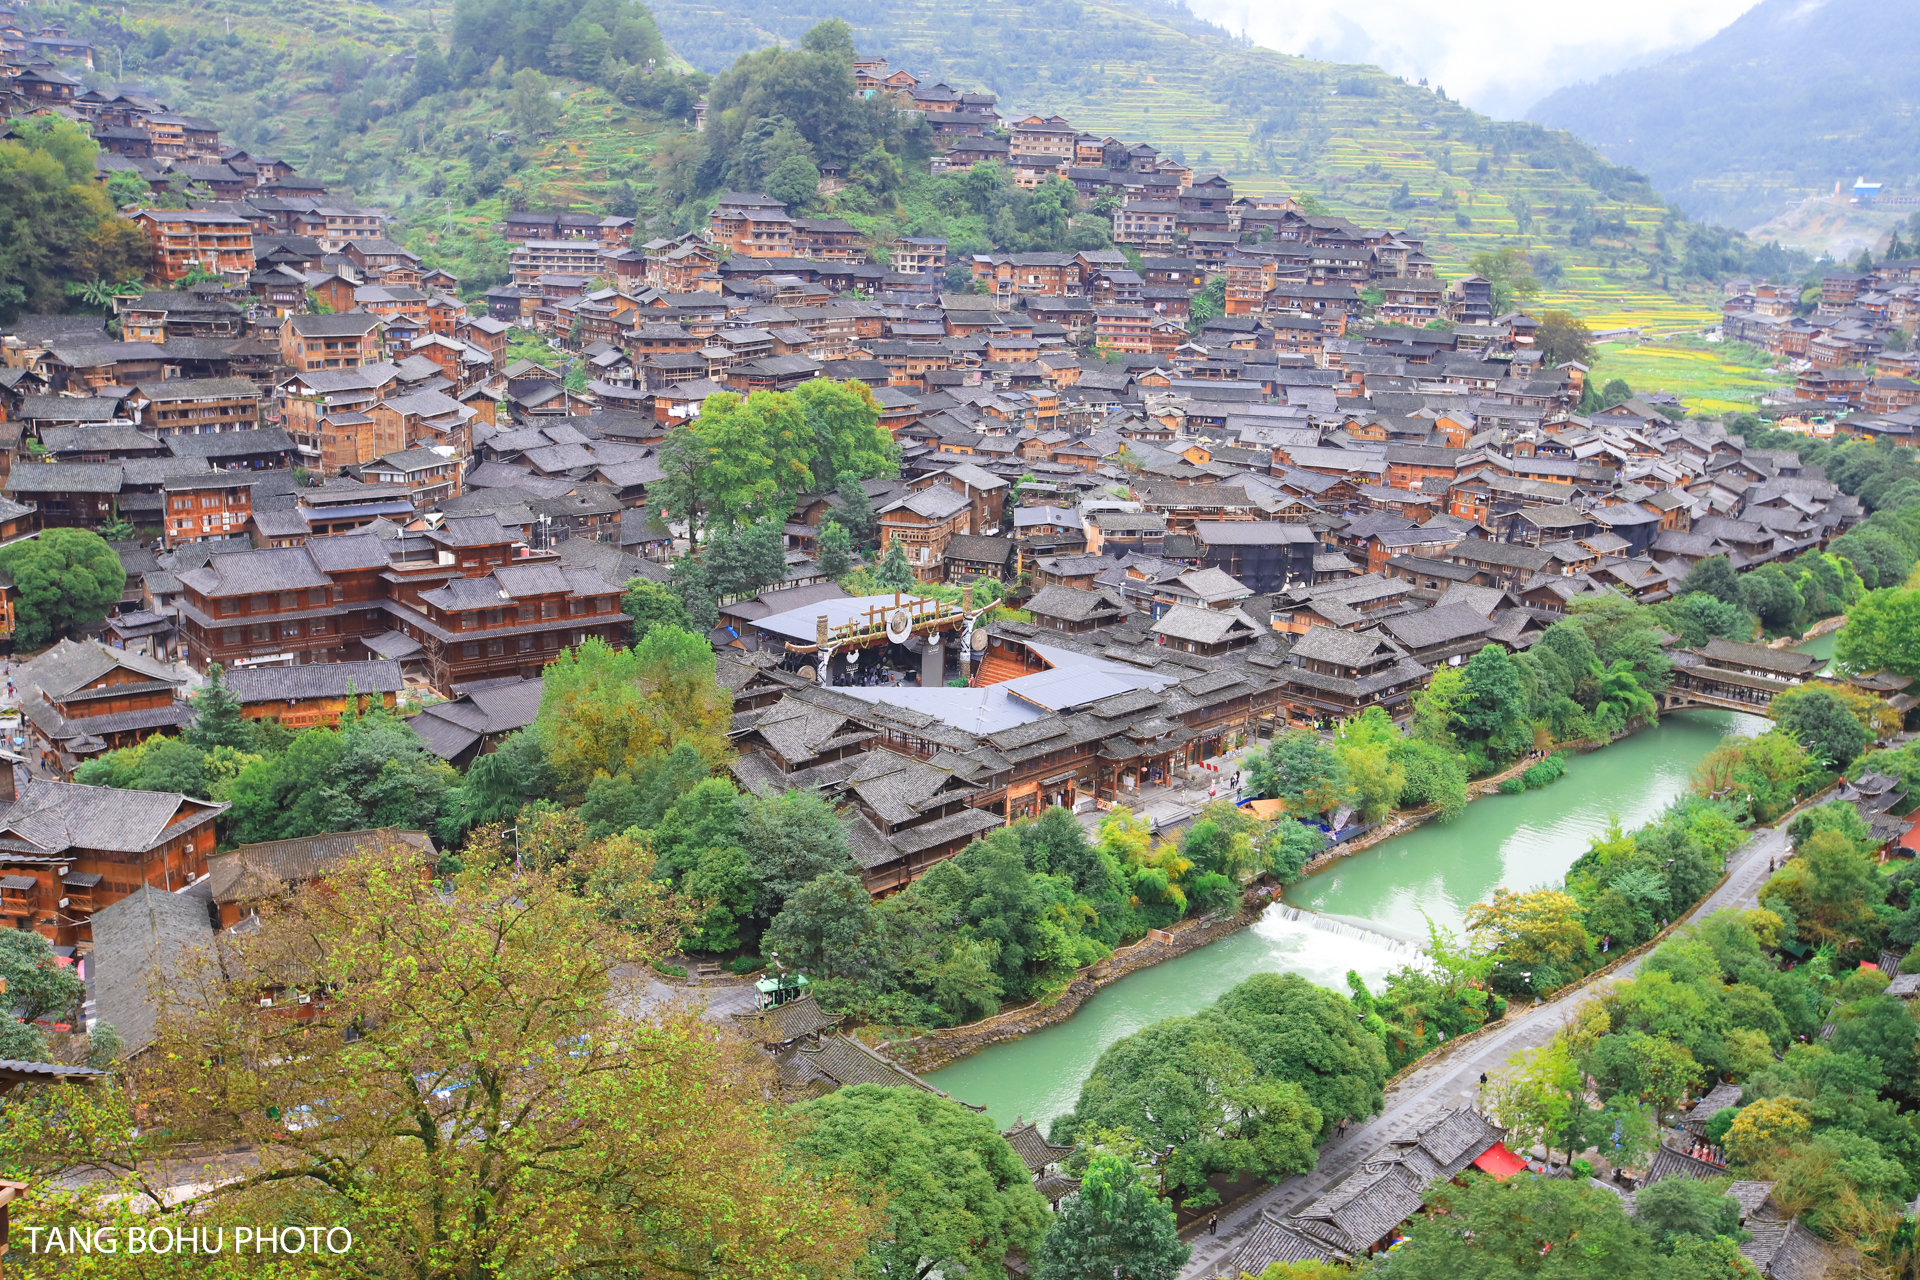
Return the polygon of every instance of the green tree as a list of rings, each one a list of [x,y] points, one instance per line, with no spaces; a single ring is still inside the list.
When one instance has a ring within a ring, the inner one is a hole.
[[[1883,670],[1905,676],[1920,676],[1920,589],[1871,590],[1847,611],[1847,624],[1835,637],[1835,662],[1845,670],[1865,674]]]
[[[1775,711],[1780,728],[1791,734],[1816,758],[1827,762],[1834,770],[1841,770],[1854,761],[1873,739],[1871,733],[1834,693],[1822,689],[1814,689],[1787,701]]]
[[[1542,352],[1545,364],[1552,368],[1571,361],[1591,368],[1596,360],[1594,339],[1591,328],[1568,312],[1555,310],[1541,313],[1533,344]]]
[[[816,446],[803,403],[793,394],[757,390],[744,398],[726,392],[707,398],[692,425],[708,458],[702,481],[709,518],[724,529],[752,524],[779,509],[782,518],[791,508],[791,498],[805,488],[811,477]]]
[[[707,634],[717,625],[719,594],[707,569],[697,556],[690,554],[677,558],[671,566],[669,587],[680,601],[688,619],[689,629],[700,634]]]
[[[659,449],[658,460],[662,473],[661,481],[649,487],[648,495],[654,516],[669,523],[685,522],[689,540],[697,545],[711,461],[711,455],[696,426],[688,421],[669,427]]]
[[[1768,626],[1781,631],[1790,627],[1803,611],[1804,603],[1794,581],[1779,564],[1769,564],[1742,575],[1740,579],[1740,598],[1744,607]]]
[[[1346,771],[1353,789],[1353,802],[1363,820],[1370,823],[1380,822],[1398,803],[1408,781],[1404,763],[1395,758],[1393,749],[1404,739],[1381,707],[1374,706],[1358,717],[1343,723],[1338,731],[1334,749]]]
[[[194,718],[184,734],[186,741],[202,751],[222,746],[243,750],[253,745],[254,733],[242,716],[240,701],[226,685],[222,664],[212,663],[207,668],[205,685],[193,698]]]
[[[1679,595],[1695,592],[1704,592],[1732,606],[1742,608],[1746,607],[1742,595],[1740,580],[1725,556],[1712,556],[1696,562],[1681,583]]]
[[[456,790],[449,792],[442,807],[440,830],[443,841],[451,844],[463,838],[470,829],[487,824],[511,825],[525,806],[552,794],[558,783],[545,758],[537,733],[524,729],[505,736],[494,751],[476,757]]]
[[[1248,789],[1261,797],[1284,799],[1293,813],[1309,816],[1327,811],[1346,802],[1353,788],[1340,757],[1314,731],[1301,729],[1286,732],[1269,744],[1266,751],[1250,759],[1246,772]]]
[[[898,476],[899,472],[899,448],[890,433],[879,424],[880,405],[867,385],[855,380],[812,379],[801,384],[792,394],[800,403],[813,444],[812,486],[821,491],[838,489],[844,500],[849,482],[857,489],[859,480]],[[859,537],[865,530],[849,529]]]
[[[560,656],[545,669],[540,709],[534,725],[547,761],[567,794],[581,795],[597,773],[631,773],[637,763],[670,752],[684,743],[713,764],[727,756],[726,731],[732,699],[716,682],[714,651],[704,638],[675,626],[655,625],[631,650],[615,649],[594,637]]]
[[[535,136],[551,132],[557,126],[560,116],[560,105],[552,98],[553,86],[546,76],[531,67],[524,67],[513,75],[511,92],[508,96],[508,109],[517,127],[526,134]]]
[[[449,66],[436,41],[429,37],[422,37],[414,64],[408,79],[405,96],[408,103],[443,92],[449,87],[451,80]]]
[[[790,213],[804,216],[819,198],[820,171],[811,158],[797,150],[778,163],[767,176],[763,185],[767,195],[786,204]]]
[[[103,539],[90,531],[72,528],[54,528],[0,550],[0,565],[13,579],[17,590],[15,644],[25,650],[37,649],[59,637],[90,632],[121,597],[127,576],[116,553]]]
[[[1142,1184],[1133,1167],[1117,1154],[1102,1152],[1093,1157],[1077,1194],[1063,1202],[1033,1265],[1036,1280],[1175,1280],[1192,1251],[1179,1240],[1172,1210]]]
[[[383,709],[359,716],[344,716],[339,731],[316,727],[300,734],[284,752],[257,759],[240,771],[228,787],[229,819],[238,841],[245,843],[384,826],[432,830],[441,811],[444,797],[459,780],[452,768],[429,750],[411,727]]]
[[[1533,273],[1531,261],[1523,251],[1511,244],[1478,254],[1469,262],[1469,270],[1492,284],[1493,306],[1496,314],[1507,312],[1518,302],[1523,302],[1540,294],[1541,286]]]
[[[846,576],[852,569],[851,541],[845,527],[836,521],[828,521],[818,536],[818,562],[822,571],[830,578],[837,580]]]
[[[806,973],[814,982],[817,994],[830,1008],[877,997],[891,977],[894,962],[882,935],[882,919],[862,881],[849,868],[823,872],[780,898],[782,905],[761,939],[762,954],[777,959],[784,968]]]
[[[740,841],[761,877],[764,888],[763,911],[771,916],[803,885],[828,872],[855,871],[845,818],[817,792],[793,790],[773,797],[743,796]]]
[[[1030,1257],[1042,1243],[1050,1216],[1023,1163],[990,1119],[952,1100],[918,1090],[863,1084],[844,1088],[793,1109],[803,1126],[793,1146],[822,1172],[839,1171],[851,1174],[861,1199],[884,1207],[886,1227],[869,1241],[868,1253],[875,1275],[922,1280],[934,1273],[995,1277],[1006,1275],[1002,1264],[1011,1251]]]
[[[1207,322],[1224,315],[1226,279],[1224,275],[1211,275],[1206,283],[1193,297],[1190,303],[1190,322],[1196,330]]]
[[[664,625],[687,629],[691,625],[686,608],[680,597],[670,586],[646,578],[636,577],[628,580],[621,596],[621,610],[633,619],[632,640],[638,644],[655,626]]]
[[[46,1018],[69,1019],[75,1016],[85,995],[85,985],[72,969],[59,964],[47,939],[32,930],[0,930],[0,980],[5,982],[6,1009],[28,1022]]]
[[[149,258],[147,238],[135,224],[119,216],[94,168],[98,149],[84,125],[52,116],[37,116],[14,121],[7,138],[0,142],[0,225],[8,229],[0,248],[0,322],[10,322],[22,309],[51,313],[65,309],[67,284],[99,280],[120,281],[138,277]]]
[[[842,476],[835,487],[839,503],[829,512],[829,519],[844,527],[855,546],[865,546],[874,535],[876,527],[875,515],[869,498],[863,486],[852,477]]]
[[[1464,673],[1460,668],[1448,666],[1435,671],[1426,688],[1415,695],[1413,701],[1413,735],[1416,739],[1450,751],[1454,745],[1454,731],[1457,712],[1468,696]]]
[[[1882,994],[1850,1003],[1841,1010],[1831,1043],[1836,1053],[1856,1053],[1876,1063],[1885,1074],[1889,1088],[1902,1095],[1911,1096],[1914,1092],[1920,1061],[1916,1057],[1916,1041],[1920,1039],[1920,1032],[1906,1004],[1897,998]]]
[[[1464,698],[1454,713],[1460,735],[1481,746],[1493,760],[1511,759],[1531,744],[1531,730],[1525,719],[1526,704],[1518,673],[1503,647],[1488,643],[1464,667]]]
[[[702,563],[715,594],[722,598],[746,598],[757,594],[763,589],[783,583],[787,575],[784,526],[786,513],[780,512],[744,527],[723,531],[711,536],[702,553]]]
[[[911,591],[916,585],[914,574],[906,555],[904,542],[896,538],[888,541],[886,548],[873,572],[873,584],[882,591]]]
[[[1628,1219],[1618,1195],[1583,1179],[1559,1179],[1522,1174],[1503,1181],[1473,1177],[1463,1186],[1444,1184],[1433,1187],[1429,1202],[1438,1212],[1417,1215],[1406,1224],[1407,1242],[1374,1263],[1369,1272],[1383,1280],[1511,1280],[1538,1275],[1543,1280],[1663,1280],[1705,1280],[1709,1276],[1751,1276],[1737,1264],[1723,1262],[1718,1270],[1680,1271],[1673,1261],[1658,1256],[1647,1236]]]

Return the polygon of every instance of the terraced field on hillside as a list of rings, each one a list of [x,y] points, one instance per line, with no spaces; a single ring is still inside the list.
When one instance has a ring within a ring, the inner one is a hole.
[[[1677,341],[1635,344],[1601,343],[1594,375],[1604,381],[1623,378],[1636,392],[1671,392],[1682,397],[1692,413],[1717,413],[1752,411],[1761,395],[1791,379],[1763,376],[1759,364],[1742,358],[1746,351],[1682,339]]]

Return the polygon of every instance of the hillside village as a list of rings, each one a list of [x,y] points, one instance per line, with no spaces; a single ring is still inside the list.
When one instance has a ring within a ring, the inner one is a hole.
[[[228,800],[81,782],[117,752],[190,730],[218,688],[245,721],[346,730],[367,706],[403,717],[436,766],[467,772],[537,721],[551,664],[630,645],[654,623],[635,604],[670,598],[705,636],[724,698],[724,779],[749,803],[807,793],[835,806],[865,894],[883,902],[998,830],[1063,809],[1088,828],[1124,808],[1168,836],[1190,826],[1250,748],[1380,714],[1404,727],[1432,681],[1488,650],[1520,655],[1586,603],[1670,603],[1697,565],[1722,559],[1735,574],[1798,569],[1867,518],[1867,506],[1818,467],[1659,393],[1604,396],[1594,368],[1549,346],[1548,319],[1481,275],[1443,279],[1418,235],[1322,214],[1288,193],[1245,190],[1155,144],[1083,132],[1061,116],[1002,117],[995,100],[863,56],[851,68],[860,97],[886,96],[930,125],[935,175],[995,167],[1024,191],[1071,191],[1075,212],[1105,211],[1113,248],[953,255],[940,236],[873,239],[845,218],[797,213],[762,190],[720,193],[705,227],[665,236],[609,209],[509,210],[510,282],[477,291],[389,236],[391,219],[145,95],[98,93],[60,68],[93,61],[90,45],[0,21],[6,127],[44,115],[84,127],[99,148],[96,170],[149,250],[146,274],[90,312],[23,312],[0,324],[0,548],[74,529],[104,537],[126,581],[103,615],[7,668],[19,719],[0,780],[0,920],[42,936],[136,1053],[162,1034],[155,993],[178,953],[258,928],[260,904],[327,876],[363,847],[399,841],[423,867],[451,849],[424,826],[232,841]],[[1728,281],[1722,332],[1795,366],[1792,410],[1831,417],[1838,435],[1911,444],[1920,429],[1920,259],[1825,275],[1810,315],[1797,285]],[[1310,1209],[1267,1217],[1217,1274],[1257,1274],[1271,1262],[1364,1259],[1470,1164],[1506,1178],[1525,1166],[1483,1114],[1443,1110]],[[773,517],[701,520],[683,442],[737,414],[792,412],[812,393],[839,395],[886,456],[880,474],[791,483]],[[842,1020],[778,984],[739,1024],[795,1099],[874,1082],[946,1095],[839,1029]],[[1656,706],[1764,712],[1825,664],[1760,641],[1659,632],[1672,675]],[[1817,1275],[1820,1246],[1763,1182],[1737,1182],[1754,1265],[1779,1280]],[[1069,1153],[1024,1124],[1005,1133],[1054,1211],[1081,1183],[1063,1172]],[[716,548],[748,528],[774,531],[778,562],[723,581]],[[1721,1157],[1665,1146],[1639,1183],[1721,1176]],[[1313,815],[1315,855],[1376,826],[1344,806]],[[1905,677],[1866,673],[1849,686],[1901,716],[1917,705]],[[1862,822],[1893,845],[1885,778],[1860,792]],[[12,638],[30,601],[0,573],[0,613]],[[823,165],[823,196],[848,175]]]
[[[91,757],[182,723],[192,678],[218,663],[297,725],[335,719],[350,689],[455,699],[414,721],[433,749],[463,765],[533,717],[543,665],[590,636],[623,642],[622,590],[635,578],[667,585],[687,542],[683,516],[660,508],[665,443],[714,396],[789,392],[817,378],[862,384],[899,454],[899,474],[860,482],[873,516],[869,566],[902,551],[911,583],[884,596],[853,596],[820,566],[820,536],[846,502],[842,491],[800,492],[784,528],[785,579],[718,603],[712,640],[735,698],[743,786],[823,788],[855,805],[863,876],[876,895],[901,886],[987,829],[1046,809],[1177,804],[1190,769],[1295,724],[1325,728],[1377,706],[1402,720],[1431,674],[1493,644],[1519,652],[1584,596],[1666,601],[1696,563],[1719,556],[1744,572],[1818,551],[1863,516],[1859,503],[1782,451],[1757,448],[1656,395],[1581,414],[1591,370],[1544,356],[1534,315],[1495,311],[1490,281],[1438,279],[1417,238],[1304,212],[1293,198],[1243,193],[1144,144],[1087,135],[1057,117],[1001,121],[990,95],[961,92],[867,58],[854,65],[860,95],[892,94],[933,121],[943,170],[998,163],[1023,187],[1064,179],[1085,200],[1118,199],[1113,250],[983,254],[951,263],[937,238],[871,244],[844,220],[796,217],[763,193],[722,194],[702,231],[640,241],[631,218],[585,212],[508,214],[513,281],[465,304],[456,280],[385,237],[385,213],[337,199],[278,159],[223,147],[213,127],[150,100],[85,92],[47,63],[45,33],[10,51],[12,103],[88,123],[103,172],[210,190],[188,209],[130,208],[154,255],[145,288],[113,297],[110,315],[20,315],[0,346],[0,467],[11,536],[61,528],[114,531],[128,586],[97,634],[110,647],[25,694],[29,757],[58,782]],[[1863,435],[1913,431],[1912,358],[1886,350],[1886,333],[1913,322],[1905,263],[1869,280],[1841,275],[1812,319],[1784,315],[1785,290],[1762,286],[1728,301],[1728,334],[1772,343],[1818,332],[1803,381],[1853,378],[1877,398],[1845,425]],[[1720,705],[1762,706],[1793,665],[1719,641],[1681,660],[1682,689]],[[89,945],[88,916],[50,882],[18,914],[64,947]],[[80,695],[131,679],[158,687],[141,708]],[[515,332],[547,340],[541,360],[509,355]],[[881,761],[848,774],[850,733]],[[966,587],[965,603],[914,589]]]

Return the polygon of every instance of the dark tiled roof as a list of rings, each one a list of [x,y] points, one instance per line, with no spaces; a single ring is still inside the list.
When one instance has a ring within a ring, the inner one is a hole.
[[[169,893],[144,885],[129,896],[95,913],[92,918],[93,951],[92,962],[97,1018],[115,1027],[128,1051],[137,1051],[153,1041],[161,1011],[155,995],[185,981],[203,959],[212,957],[214,932],[204,881],[197,892]]]
[[[360,662],[316,663],[287,667],[263,666],[233,670],[225,676],[226,684],[242,702],[247,704],[315,698],[345,698],[350,691],[359,694],[398,693],[404,686],[400,663],[388,660],[371,660]]]

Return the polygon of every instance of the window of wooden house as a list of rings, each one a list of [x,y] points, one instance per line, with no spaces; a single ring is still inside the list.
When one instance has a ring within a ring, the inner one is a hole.
[[[239,600],[235,598],[222,598],[219,602],[219,613],[223,616],[231,616],[239,612]]]
[[[227,628],[222,630],[221,635],[222,642],[228,644],[240,644],[244,638],[244,628]]]
[[[249,612],[260,613],[266,612],[269,606],[268,602],[269,598],[266,594],[256,594],[250,597]]]
[[[534,620],[535,606],[531,603],[523,603],[518,606],[517,613],[517,620],[521,622],[528,622]]]
[[[290,610],[298,607],[298,593],[294,591],[279,592],[279,609],[284,610]]]
[[[584,613],[586,609],[587,603],[584,599],[578,598],[573,598],[568,601],[568,612],[573,615],[578,615]]]
[[[492,639],[487,642],[487,655],[490,657],[501,656],[504,651],[504,642],[500,639]]]
[[[467,642],[462,647],[462,656],[466,659],[477,659],[480,655],[480,644],[477,642]]]
[[[320,607],[328,604],[328,592],[326,588],[321,587],[311,589],[308,594],[308,602],[311,607]]]
[[[497,608],[484,610],[484,621],[487,626],[499,625],[503,619],[503,611]]]
[[[281,629],[281,634],[283,638],[287,638],[298,637],[301,633],[301,628],[299,622],[287,622],[282,624]]]
[[[271,638],[271,627],[266,624],[256,624],[251,627],[252,640],[258,642],[265,642]]]

